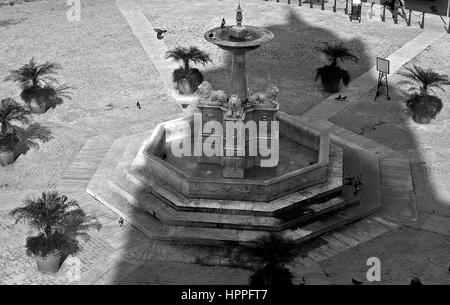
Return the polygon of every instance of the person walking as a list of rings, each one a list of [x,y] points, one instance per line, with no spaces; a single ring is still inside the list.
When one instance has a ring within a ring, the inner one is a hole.
[[[392,17],[395,21],[396,16],[399,15],[406,21],[407,21],[406,13],[404,10],[405,4],[404,0],[391,0],[389,1],[387,6],[389,10],[390,10],[392,14]]]

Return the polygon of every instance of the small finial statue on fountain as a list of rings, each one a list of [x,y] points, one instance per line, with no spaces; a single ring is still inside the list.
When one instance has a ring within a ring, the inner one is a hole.
[[[238,6],[236,10],[236,25],[231,28],[230,34],[233,38],[238,39],[244,40],[248,34],[246,30],[246,27],[242,25],[243,16],[242,11],[239,0]]]
[[[240,6],[240,2],[239,0],[238,6],[236,12],[236,20],[237,26],[241,27],[242,25],[243,16],[242,15],[242,10]]]
[[[228,103],[228,107],[227,116],[235,117],[239,117],[241,116],[243,111],[242,106],[242,102],[238,94],[232,94],[229,98]]]

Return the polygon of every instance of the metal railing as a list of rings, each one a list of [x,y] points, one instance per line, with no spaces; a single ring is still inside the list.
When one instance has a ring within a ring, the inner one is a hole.
[[[309,3],[310,8],[314,8],[314,1],[321,5],[320,6],[321,10],[325,10],[326,8],[330,8],[335,14],[337,11],[337,3],[341,3],[341,4],[345,3],[344,12],[345,16],[349,14],[349,0],[335,0],[331,1],[321,0],[311,0],[307,1],[303,1],[303,3]],[[425,18],[426,12],[415,12],[409,9],[406,14],[407,15],[406,20],[406,25],[411,27],[411,22],[413,17],[419,17],[420,19],[418,23],[421,29],[424,29],[425,23]],[[381,21],[386,22],[386,5],[381,5],[381,11],[380,18],[381,16]],[[393,14],[394,23],[398,25],[398,11]],[[370,7],[373,5],[370,3],[361,3],[361,7]],[[446,24],[446,31],[450,34],[450,24]],[[302,0],[298,0],[298,6],[302,6]],[[287,4],[292,4],[290,3],[296,1],[287,0]],[[326,3],[331,3],[331,5],[326,5]],[[280,2],[280,0],[276,0],[276,2]],[[263,1],[269,1],[265,0]]]

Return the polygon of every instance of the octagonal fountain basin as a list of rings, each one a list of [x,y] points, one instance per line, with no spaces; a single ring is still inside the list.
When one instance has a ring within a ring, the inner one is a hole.
[[[208,41],[228,51],[239,49],[253,50],[257,48],[263,44],[271,41],[274,37],[272,32],[264,28],[252,26],[245,25],[240,27],[234,26],[217,27],[207,31],[204,35],[204,38]],[[240,33],[237,35],[233,35],[237,32]],[[241,37],[236,37],[239,35]]]
[[[191,156],[176,157],[172,152],[171,145],[177,135],[183,137],[192,136],[190,130],[193,130],[193,116],[179,119],[159,124],[153,132],[150,138],[146,140],[131,167],[128,175],[138,172],[141,177],[145,176],[152,185],[159,185],[179,193],[188,198],[202,198],[232,200],[270,201],[288,194],[326,181],[329,152],[329,139],[328,135],[296,121],[290,120],[288,116],[279,111],[280,133],[280,152],[278,165],[272,168],[255,166],[246,168],[244,178],[223,178],[223,169],[220,162],[214,162],[214,157],[206,157],[209,162],[205,162],[205,157]]]

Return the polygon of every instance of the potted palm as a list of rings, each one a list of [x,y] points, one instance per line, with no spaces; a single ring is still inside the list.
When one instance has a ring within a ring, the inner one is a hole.
[[[15,148],[19,141],[20,127],[16,125],[12,124],[12,122],[18,122],[23,124],[27,124],[28,120],[27,116],[29,113],[24,107],[11,98],[7,98],[0,101],[0,126],[1,124],[0,133],[0,165],[3,166],[13,163],[15,159]]]
[[[404,84],[411,85],[409,90],[414,92],[406,102],[406,104],[415,122],[421,124],[429,124],[431,120],[435,118],[438,113],[442,110],[443,105],[441,99],[434,95],[429,94],[434,92],[433,87],[444,91],[442,85],[450,85],[449,79],[447,75],[438,73],[429,68],[425,70],[415,65],[412,67],[407,67],[405,72],[399,72],[400,75],[407,78],[399,83]]]
[[[66,84],[59,84],[56,77],[62,68],[58,63],[46,62],[41,64],[37,64],[33,57],[29,62],[18,69],[10,71],[9,75],[5,79],[5,81],[12,81],[18,83],[22,90],[20,96],[25,103],[26,107],[30,109],[34,113],[44,113],[50,108],[62,103],[64,98],[71,99],[70,94],[70,90],[72,87]]]
[[[93,227],[100,231],[101,226],[95,216],[88,216],[80,207],[77,201],[73,200],[69,200],[67,196],[63,195],[56,191],[43,192],[41,196],[36,198],[28,197],[23,201],[24,205],[11,211],[10,215],[15,218],[16,222],[24,221],[37,231],[37,235],[28,237],[26,243],[27,255],[36,257],[38,270],[51,273],[59,271],[61,263],[61,257],[78,254],[81,250],[79,238],[88,239],[87,231]]]
[[[328,59],[331,63],[322,67],[321,67],[316,70],[315,82],[320,78],[324,91],[332,93],[338,92],[339,90],[341,79],[346,87],[350,81],[350,76],[349,72],[341,68],[337,65],[338,61],[350,61],[357,62],[358,58],[349,51],[342,43],[338,44],[332,45],[325,43],[325,47],[319,49]]]
[[[263,236],[255,240],[252,245],[244,247],[241,251],[241,255],[246,255],[252,258],[252,261],[256,262],[256,267],[253,274],[249,277],[249,284],[252,285],[262,286],[281,285],[292,285],[293,276],[289,269],[285,266],[294,260],[299,251],[295,242],[278,234],[272,233],[273,234]]]
[[[181,95],[192,94],[197,90],[198,86],[204,81],[202,73],[198,69],[190,67],[190,61],[196,64],[200,63],[204,65],[209,62],[212,62],[210,56],[205,52],[193,46],[187,47],[178,46],[173,49],[166,52],[166,59],[170,58],[183,63],[183,66],[178,68],[173,71],[172,78],[176,88]]]

